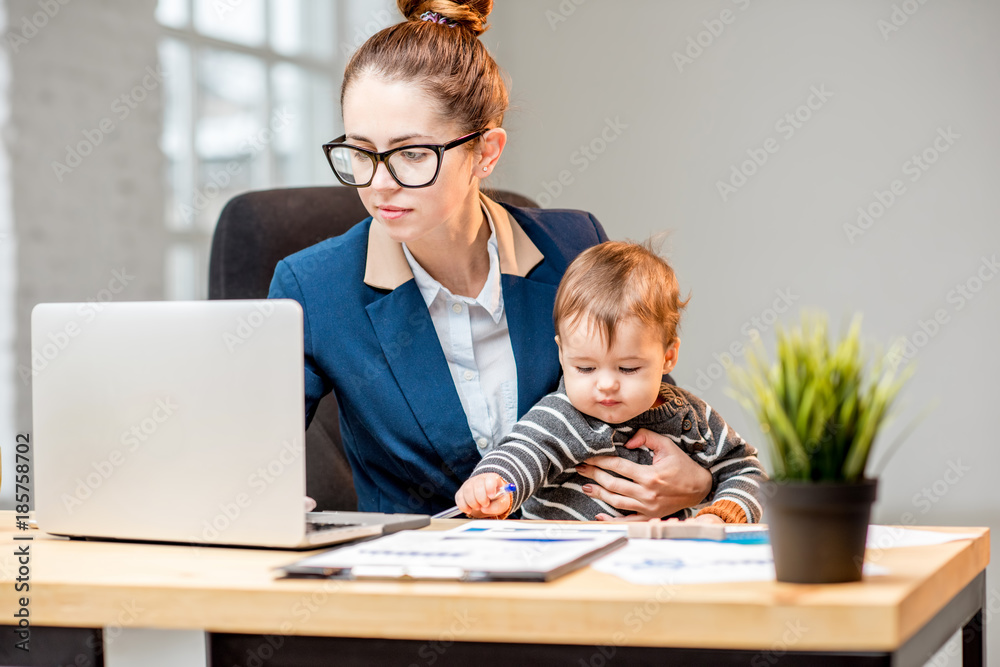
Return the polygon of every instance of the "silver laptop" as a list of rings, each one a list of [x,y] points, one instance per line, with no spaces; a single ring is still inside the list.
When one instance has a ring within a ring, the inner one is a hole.
[[[241,301],[78,303],[39,304],[32,312],[32,345],[35,509],[39,528],[53,534],[95,538],[283,548],[311,548],[428,524],[428,516],[347,512],[305,512],[304,393],[302,310],[293,300],[245,300]]]

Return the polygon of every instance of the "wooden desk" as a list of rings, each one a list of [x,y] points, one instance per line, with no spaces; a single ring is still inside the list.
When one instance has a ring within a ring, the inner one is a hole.
[[[588,568],[547,584],[393,582],[275,581],[271,569],[302,556],[299,552],[72,541],[14,530],[14,513],[0,511],[0,533],[5,544],[0,561],[0,602],[6,620],[19,607],[14,587],[19,565],[11,545],[30,544],[30,612],[33,654],[49,637],[74,648],[52,662],[72,664],[75,642],[94,641],[93,634],[56,628],[146,627],[207,630],[214,665],[319,665],[336,655],[342,664],[415,665],[488,664],[665,664],[665,658],[685,664],[738,665],[806,664],[921,665],[956,631],[965,627],[964,665],[984,665],[983,612],[990,532],[985,528],[937,528],[933,530],[976,533],[977,538],[928,547],[892,549],[869,555],[892,574],[853,584],[814,586],[756,582],[653,587],[636,585]],[[6,627],[0,657],[11,654],[12,635]],[[13,540],[32,534],[32,542]]]

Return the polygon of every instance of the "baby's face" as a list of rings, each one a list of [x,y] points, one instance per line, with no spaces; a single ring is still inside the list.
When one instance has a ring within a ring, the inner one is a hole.
[[[609,350],[597,329],[589,318],[582,317],[563,324],[557,340],[560,350],[560,358],[568,397],[575,408],[583,413],[609,423],[616,424],[629,420],[652,407],[658,395],[663,373],[670,371],[676,361],[677,345],[665,348],[659,331],[644,325],[637,319],[630,318],[618,324],[613,345]]]

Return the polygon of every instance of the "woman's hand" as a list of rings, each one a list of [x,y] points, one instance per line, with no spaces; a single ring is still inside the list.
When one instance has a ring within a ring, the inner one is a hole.
[[[641,428],[625,445],[631,450],[644,445],[653,452],[652,465],[641,465],[616,456],[601,456],[589,458],[575,469],[582,475],[592,479],[596,483],[583,486],[584,492],[618,509],[637,512],[636,514],[618,518],[605,514],[596,515],[598,520],[612,520],[643,521],[667,516],[677,511],[701,503],[712,489],[712,476],[707,470],[696,463],[668,437]],[[628,479],[622,479],[607,472],[612,471]]]
[[[464,483],[455,496],[455,503],[463,513],[474,518],[497,517],[505,517],[510,511],[513,498],[511,493],[503,493],[506,482],[496,473],[485,473],[472,477]]]

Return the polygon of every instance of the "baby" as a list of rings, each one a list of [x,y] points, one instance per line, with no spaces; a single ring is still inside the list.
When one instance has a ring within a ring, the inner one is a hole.
[[[756,523],[762,514],[760,483],[767,478],[755,452],[707,403],[681,388],[662,382],[662,376],[672,370],[678,359],[677,327],[686,301],[681,301],[675,274],[667,263],[644,245],[609,241],[584,251],[569,266],[556,293],[554,323],[563,375],[557,391],[542,398],[481,461],[456,495],[456,504],[466,515],[503,517],[520,507],[524,519],[594,520],[598,513],[620,516],[627,514],[585,494],[581,486],[591,482],[574,469],[586,459],[600,455],[617,455],[648,466],[653,456],[647,448],[628,449],[624,445],[641,427],[665,435],[713,475],[713,490],[710,504],[683,510],[674,516],[702,522]],[[513,493],[502,492],[508,482],[517,486]]]

